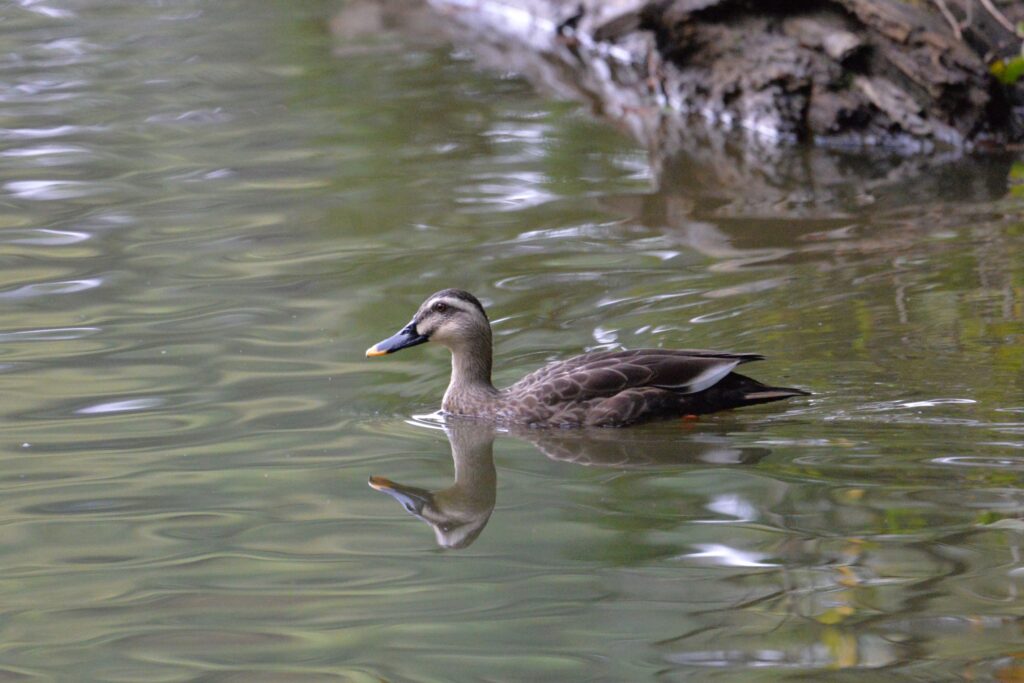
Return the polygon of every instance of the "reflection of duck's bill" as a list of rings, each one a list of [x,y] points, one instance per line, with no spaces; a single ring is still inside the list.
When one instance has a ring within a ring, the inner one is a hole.
[[[432,499],[431,493],[425,489],[401,485],[383,477],[371,476],[368,482],[369,486],[375,490],[387,493],[400,502],[407,511],[415,515],[419,515],[423,509]]]
[[[394,488],[394,483],[384,477],[374,476],[370,476],[368,483],[370,487],[376,490],[388,492]]]

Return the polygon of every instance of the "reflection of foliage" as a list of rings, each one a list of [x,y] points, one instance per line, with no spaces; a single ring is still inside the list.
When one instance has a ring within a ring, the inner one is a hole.
[[[1010,190],[1013,195],[1017,197],[1024,197],[1024,162],[1017,161],[1012,165],[1009,174],[1009,178]]]

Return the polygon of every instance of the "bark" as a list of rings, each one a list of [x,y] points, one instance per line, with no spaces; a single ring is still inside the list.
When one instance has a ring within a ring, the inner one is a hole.
[[[543,62],[524,68],[528,72],[562,70],[562,76],[542,80],[587,96],[599,111],[621,119],[644,140],[652,141],[663,128],[698,125],[743,131],[765,142],[811,141],[824,146],[882,146],[914,151],[982,145],[1001,146],[1024,141],[1024,97],[1019,86],[1002,86],[988,72],[992,60],[1017,54],[1022,41],[1002,24],[1024,20],[1024,2],[998,5],[1003,17],[995,17],[977,0],[920,0],[914,4],[899,0],[562,0],[429,0],[431,5],[460,23],[470,40],[506,54],[531,50],[532,57],[518,57],[515,62]],[[654,109],[657,113],[631,117],[629,111]]]

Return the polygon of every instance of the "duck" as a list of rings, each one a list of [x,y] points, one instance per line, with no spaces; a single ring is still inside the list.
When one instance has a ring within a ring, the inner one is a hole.
[[[551,362],[502,390],[492,384],[493,347],[491,327],[486,311],[478,299],[467,291],[451,288],[432,293],[420,306],[410,322],[395,334],[369,347],[366,357],[383,356],[432,341],[451,351],[451,378],[440,407],[445,415],[474,418],[502,424],[536,427],[623,427],[658,419],[696,416],[810,394],[802,389],[769,386],[733,371],[741,364],[765,359],[761,354],[694,349],[665,349],[655,348],[590,352],[564,360]]]

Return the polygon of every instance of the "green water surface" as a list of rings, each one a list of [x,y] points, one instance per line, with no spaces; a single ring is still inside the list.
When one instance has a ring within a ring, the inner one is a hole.
[[[377,34],[365,40],[329,30],[341,2],[15,0],[0,14],[0,679],[130,681],[510,681],[855,680],[980,680],[1021,675],[1024,572],[1024,208],[1005,185],[1011,158],[976,158],[910,166],[885,159],[834,162],[845,174],[829,179],[779,171],[806,165],[803,151],[778,152],[762,173],[745,160],[690,158],[653,166],[647,152],[575,103],[545,99],[514,75],[479,70],[465,51]],[[404,325],[426,294],[450,285],[473,290],[488,306],[495,327],[497,384],[584,349],[680,346],[764,353],[749,373],[764,381],[811,390],[813,397],[686,421],[594,435],[493,434],[463,425],[447,434],[433,418],[449,374],[447,354],[428,345],[370,362],[362,351]],[[367,484],[371,475],[416,488],[430,503],[431,527]]]

